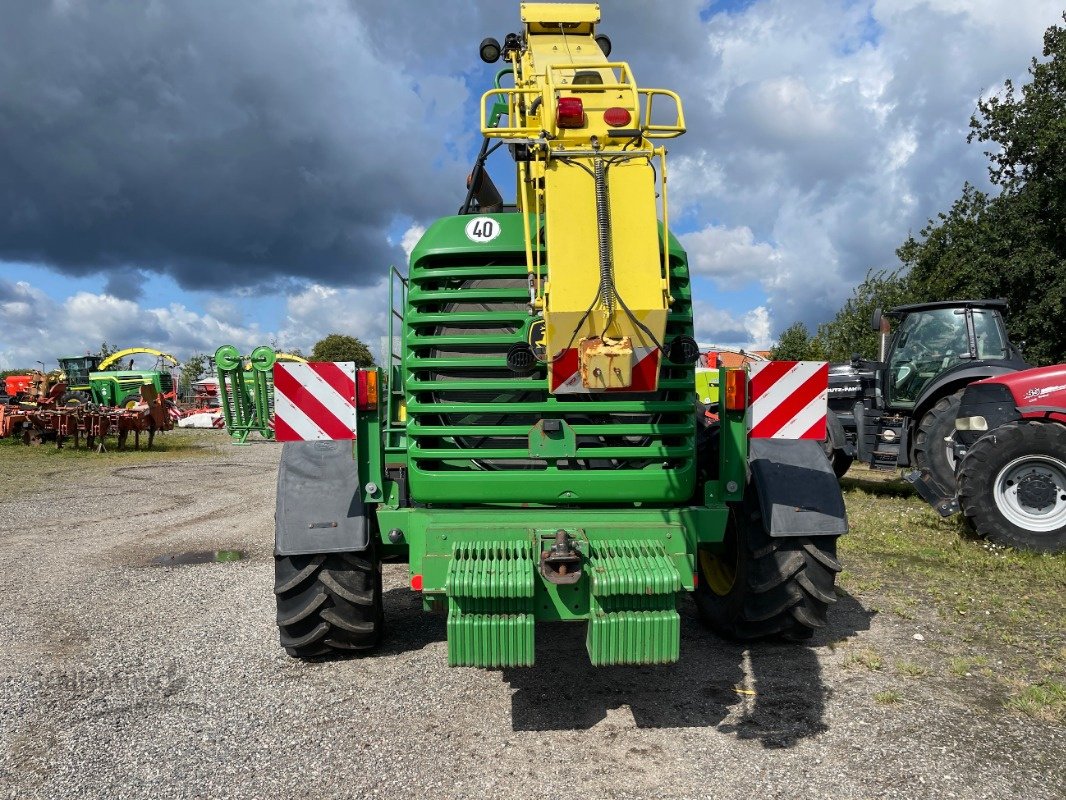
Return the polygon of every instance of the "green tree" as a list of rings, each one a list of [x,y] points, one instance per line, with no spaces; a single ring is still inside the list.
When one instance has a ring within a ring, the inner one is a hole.
[[[123,348],[111,345],[106,340],[101,342],[99,353],[102,360],[106,359]],[[108,366],[107,370],[120,370],[125,369],[121,359]]]
[[[915,301],[914,291],[909,277],[900,269],[895,271],[881,270],[869,270],[864,280],[853,289],[853,294],[832,320],[819,326],[816,338],[822,357],[832,361],[848,361],[854,353],[867,358],[876,358],[878,351],[877,334],[871,330],[870,323],[874,311],[878,308],[885,309]]]
[[[180,371],[179,386],[184,394],[188,392],[191,384],[201,379],[204,374],[207,370],[208,356],[202,353],[192,354],[181,366]]]
[[[332,333],[316,343],[312,350],[310,361],[354,361],[357,367],[369,367],[374,365],[374,359],[369,349],[362,341],[355,337],[336,333]]]
[[[1018,92],[1010,80],[1005,81],[1003,92],[979,100],[977,113],[971,118],[969,140],[995,145],[985,152],[990,160],[989,177],[1000,193],[992,197],[966,184],[959,199],[922,230],[920,239],[910,238],[896,251],[907,272],[912,291],[923,300],[987,297],[1004,297],[1009,301],[1008,324],[1013,340],[1026,342],[1025,355],[1034,364],[1066,361],[1066,336],[1062,332],[1066,313],[1066,141],[1066,27],[1052,26],[1044,34],[1043,61],[1033,58],[1029,69],[1030,81]]]
[[[820,340],[812,336],[803,322],[796,322],[782,333],[777,343],[770,351],[770,357],[775,360],[822,360],[824,356]]]

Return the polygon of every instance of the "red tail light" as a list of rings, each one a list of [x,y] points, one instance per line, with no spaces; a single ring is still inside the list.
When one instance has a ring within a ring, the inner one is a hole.
[[[378,405],[378,374],[376,370],[358,370],[356,374],[356,409],[362,411],[375,410]]]
[[[747,404],[747,389],[746,372],[742,369],[730,369],[726,371],[725,390],[725,409],[731,411],[737,411],[745,409]]]
[[[582,100],[576,97],[560,97],[558,101],[557,110],[557,124],[559,128],[581,128],[585,126],[585,117]]]
[[[603,116],[605,122],[608,126],[620,128],[629,125],[632,119],[632,115],[627,109],[620,107],[612,107],[605,110]]]

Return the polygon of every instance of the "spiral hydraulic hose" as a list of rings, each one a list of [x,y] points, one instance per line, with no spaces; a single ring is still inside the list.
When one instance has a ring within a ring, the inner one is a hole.
[[[598,156],[594,158],[595,200],[596,204],[600,285],[599,289],[600,299],[608,313],[608,317],[613,316],[615,305],[615,292],[611,251],[610,215],[608,201],[606,179],[606,168],[603,159]]]

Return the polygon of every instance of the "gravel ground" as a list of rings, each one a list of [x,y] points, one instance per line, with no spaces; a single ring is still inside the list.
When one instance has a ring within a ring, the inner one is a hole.
[[[448,669],[443,618],[424,614],[400,564],[385,567],[387,642],[374,656],[309,664],[292,661],[277,645],[271,588],[273,487],[279,446],[261,444],[242,448],[221,445],[216,454],[82,472],[59,490],[0,501],[0,526],[7,544],[0,553],[0,797],[486,797],[901,798],[1063,798],[1066,729],[1009,713],[946,682],[845,668],[845,652],[864,645],[905,657],[936,641],[936,623],[900,620],[866,610],[861,597],[844,596],[831,613],[831,627],[808,647],[763,645],[740,649],[701,629],[690,602],[682,604],[682,660],[672,667],[592,669],[577,626],[540,626],[536,667],[526,670]],[[222,548],[247,550],[246,561],[155,567],[152,559],[178,552]],[[899,702],[878,703],[875,693],[898,692]]]

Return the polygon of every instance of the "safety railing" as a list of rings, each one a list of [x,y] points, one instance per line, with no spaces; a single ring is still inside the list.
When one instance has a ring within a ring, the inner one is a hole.
[[[543,86],[519,87],[500,87],[497,78],[497,87],[484,93],[481,100],[481,126],[483,135],[507,139],[537,139],[545,133],[553,137],[558,136],[557,107],[559,95],[601,94],[620,92],[628,94],[630,99],[621,103],[637,111],[639,118],[637,126],[646,138],[673,138],[685,132],[686,128],[682,103],[677,93],[663,89],[638,89],[627,62],[607,62],[602,64],[580,65],[553,65],[548,68]],[[657,97],[671,99],[674,106],[673,122],[655,124],[653,115],[654,101]],[[601,82],[577,82],[582,73],[595,73]],[[501,115],[507,115],[507,124],[499,124]],[[525,117],[526,125],[517,124],[521,117]],[[603,81],[605,71],[612,80]]]
[[[386,449],[402,447],[406,423],[406,408],[404,404],[403,373],[404,361],[402,338],[396,335],[397,327],[402,333],[407,299],[408,279],[394,266],[390,266],[388,338],[385,368],[387,379],[385,426],[385,439]]]

